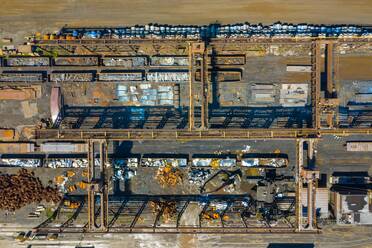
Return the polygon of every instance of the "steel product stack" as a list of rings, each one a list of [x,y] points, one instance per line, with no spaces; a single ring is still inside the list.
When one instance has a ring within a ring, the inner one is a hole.
[[[145,57],[104,57],[102,60],[102,64],[105,66],[119,66],[131,68],[137,67],[141,67],[146,65],[147,63],[147,58]]]
[[[54,73],[50,75],[50,79],[51,81],[60,82],[66,81],[69,82],[88,82],[93,80],[93,76],[92,73]]]
[[[102,39],[106,38],[113,39],[144,38],[152,38],[159,39],[163,38],[178,39],[183,39],[219,38],[226,38],[230,37],[235,38],[247,37],[258,38],[274,37],[278,38],[303,37],[303,38],[310,37],[368,37],[372,35],[372,30],[368,27],[352,25],[323,25],[301,24],[282,23],[278,22],[271,25],[253,24],[247,23],[227,24],[228,25],[213,24],[201,26],[182,25],[174,26],[168,25],[150,24],[142,26],[137,25],[129,27],[115,28],[83,29],[85,28],[64,28],[60,31],[60,35],[66,35],[84,39]]]
[[[189,74],[188,72],[184,72],[174,71],[173,72],[169,71],[170,72],[149,72],[146,74],[147,78],[148,81],[159,82],[173,82],[188,81],[189,79]]]

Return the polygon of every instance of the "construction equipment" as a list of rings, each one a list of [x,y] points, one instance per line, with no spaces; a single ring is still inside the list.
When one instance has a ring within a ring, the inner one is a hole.
[[[75,185],[70,185],[69,187],[68,185],[67,192],[69,192],[70,193],[76,191],[77,190],[77,186]]]
[[[88,184],[82,181],[81,181],[77,183],[77,185],[80,189],[85,190],[87,189],[88,185]]]
[[[75,174],[75,172],[68,170],[70,171],[66,171],[66,176],[69,177],[73,177]]]
[[[61,175],[58,175],[60,176],[56,176],[54,179],[54,182],[58,185],[62,184],[66,181],[66,177]]]
[[[88,177],[88,171],[87,170],[83,170],[82,173],[82,177]]]
[[[64,204],[65,207],[72,209],[77,209],[80,205],[80,203],[78,202],[76,202],[68,200],[64,200],[63,204]]]
[[[17,134],[15,130],[13,129],[0,129],[0,140],[5,141],[11,141],[17,138]],[[26,147],[20,147],[20,150],[24,151],[28,151],[28,147],[29,148],[26,144]],[[6,149],[7,144],[3,145],[1,143],[1,149],[4,150]],[[10,144],[8,145],[17,146],[15,142],[14,144]]]

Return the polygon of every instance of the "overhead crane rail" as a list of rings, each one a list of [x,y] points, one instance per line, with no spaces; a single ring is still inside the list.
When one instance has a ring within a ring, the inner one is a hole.
[[[118,141],[123,140],[207,140],[236,139],[234,140],[255,139],[286,139],[309,138],[318,138],[324,135],[346,136],[351,135],[368,135],[372,134],[372,128],[352,128],[348,129],[220,129],[198,130],[189,131],[189,130],[138,130],[130,129],[126,130],[120,129],[45,129],[35,130],[34,140],[60,140],[83,141],[94,138]]]
[[[35,130],[35,140],[80,140],[95,139],[118,140],[204,140],[227,139],[295,139],[299,137],[318,137],[318,132],[314,129],[279,129],[275,130],[271,129],[240,129],[236,130],[232,129],[220,129],[198,130],[188,131],[190,130],[142,130],[104,129],[41,129],[39,130]]]

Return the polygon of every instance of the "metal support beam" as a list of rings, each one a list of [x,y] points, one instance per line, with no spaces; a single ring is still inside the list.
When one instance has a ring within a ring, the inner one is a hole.
[[[179,213],[177,217],[176,228],[180,227],[179,226],[180,220],[183,214],[188,206],[190,202],[191,201],[186,201],[186,202]]]
[[[321,72],[321,48],[320,50],[321,43],[318,41],[314,41],[312,44],[312,54],[311,58],[312,68],[311,79],[312,77],[311,84],[312,109],[313,123],[313,124],[316,129],[320,129],[320,119],[319,102],[320,94]]]
[[[194,114],[194,91],[193,87],[194,79],[194,65],[193,50],[192,43],[189,43],[188,49],[189,49],[189,94],[189,116],[188,120],[189,128],[190,131],[194,129],[195,125]]]
[[[206,202],[200,214],[199,215],[199,226],[201,229],[202,225],[202,222],[204,213],[206,212],[210,204],[209,200],[208,202]]]
[[[327,95],[329,98],[332,94],[334,86],[333,81],[333,73],[334,69],[333,62],[333,50],[334,52],[333,46],[333,42],[329,42],[331,43],[327,43],[327,55],[326,59],[327,63]]]
[[[128,202],[128,200],[124,200],[118,210],[115,214],[113,218],[111,220],[108,225],[109,228],[112,227],[117,220],[120,216],[121,212],[122,213],[126,206]]]
[[[75,219],[76,221],[76,219],[80,213],[83,207],[85,202],[83,201],[81,201],[79,206],[71,217],[62,224],[60,228],[61,228],[61,231],[65,228],[69,226]]]
[[[154,222],[153,227],[156,228],[160,219],[164,212],[165,208],[165,204],[163,204],[160,210],[157,214]]]
[[[95,165],[94,163],[95,159],[94,150],[94,143],[93,141],[89,141],[88,150],[88,174],[87,178],[88,186],[87,192],[88,200],[88,224],[87,226],[88,230],[93,230],[95,225],[95,195],[93,182]]]
[[[98,228],[101,231],[108,231],[108,180],[106,174],[106,166],[108,159],[108,153],[107,144],[106,140],[98,139],[89,140],[88,153],[88,226],[87,224],[88,231],[97,231]],[[99,155],[99,164],[100,174],[97,179],[95,173],[95,157],[95,153],[96,145],[98,145]],[[100,222],[97,226],[95,213],[96,203],[96,197],[99,196]]]
[[[297,160],[296,167],[296,173],[295,177],[296,183],[296,231],[302,231],[302,205],[301,198],[302,184],[302,180],[301,176],[303,165],[303,149],[304,141],[303,139],[299,139],[296,143],[296,156]]]
[[[147,200],[145,201],[144,201],[140,208],[138,212],[137,212],[135,217],[130,225],[130,229],[133,229],[137,222],[139,218],[146,206],[148,202]]]
[[[201,129],[207,129],[208,127],[209,112],[208,108],[209,104],[209,86],[208,65],[208,53],[206,49],[205,48],[202,55],[201,68],[202,92],[201,97],[202,95],[201,115]]]

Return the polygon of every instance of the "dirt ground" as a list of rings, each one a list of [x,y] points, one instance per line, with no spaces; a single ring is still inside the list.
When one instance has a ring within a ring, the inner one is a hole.
[[[248,21],[252,23],[271,23],[277,21],[299,23],[326,23],[330,24],[341,23],[372,24],[372,0],[356,0],[352,1],[340,0],[314,0],[310,1],[290,0],[283,1],[273,0],[236,0],[232,1],[226,0],[140,0],[134,1],[124,0],[67,0],[63,1],[55,0],[2,0],[0,10],[0,36],[11,36],[20,40],[26,35],[36,31],[41,31],[45,32],[56,31],[65,24],[79,26],[98,26],[143,24],[153,22],[175,24],[203,24],[218,21],[224,23],[243,22]]]

